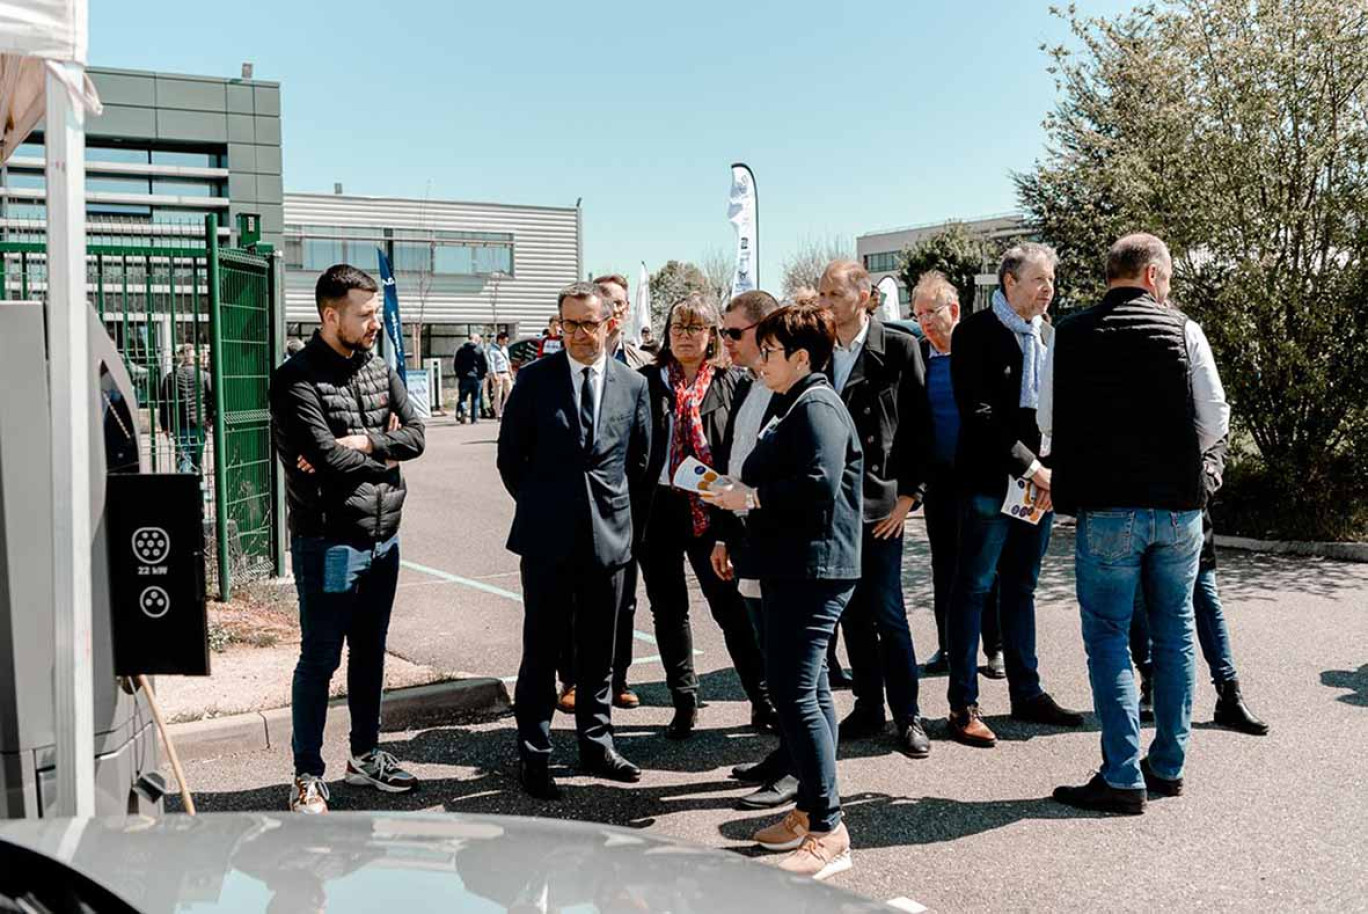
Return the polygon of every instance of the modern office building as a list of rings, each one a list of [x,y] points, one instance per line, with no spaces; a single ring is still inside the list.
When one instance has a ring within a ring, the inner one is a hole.
[[[262,241],[280,245],[283,230],[280,87],[279,83],[92,67],[88,72],[103,102],[103,114],[87,118],[87,193],[88,231],[92,235],[159,235],[201,230],[205,213],[217,212],[224,237],[230,237],[240,213],[260,214]],[[0,240],[41,233],[46,217],[42,127],[0,170]]]
[[[289,193],[285,194],[285,289],[287,332],[295,336],[307,335],[318,322],[313,288],[320,272],[335,263],[347,262],[378,275],[378,250],[385,250],[393,266],[409,352],[421,351],[423,357],[450,357],[470,333],[508,330],[514,339],[539,333],[555,310],[558,291],[582,275],[582,220],[577,206],[553,207],[331,194]],[[419,326],[422,345],[415,346]]]
[[[910,307],[909,296],[910,291],[898,275],[903,251],[925,238],[944,230],[950,225],[958,223],[971,233],[983,235],[992,242],[1004,242],[1029,235],[1023,215],[1012,213],[967,220],[951,220],[869,233],[856,237],[857,255],[871,275],[872,281],[876,284],[886,276],[894,276],[898,281],[901,308],[905,314]],[[986,306],[997,283],[996,264],[984,264],[984,268],[977,280],[979,293],[975,302],[974,311]]]

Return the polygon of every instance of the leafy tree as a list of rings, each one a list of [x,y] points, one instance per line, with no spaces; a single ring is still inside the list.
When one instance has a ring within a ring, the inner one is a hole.
[[[965,314],[973,311],[976,294],[976,275],[995,269],[995,251],[986,238],[970,231],[961,223],[951,223],[943,229],[923,238],[903,251],[899,277],[910,291],[923,273],[934,269],[944,273],[959,293],[961,308]]]
[[[1070,22],[1076,48],[1050,47],[1060,99],[1044,123],[1050,141],[1045,159],[1016,179],[1020,200],[1040,234],[1061,252],[1060,290],[1063,298],[1094,302],[1103,286],[1103,258],[1112,240],[1129,231],[1149,230],[1168,241],[1175,259],[1174,302],[1203,325],[1212,343],[1241,436],[1256,450],[1236,473],[1258,492],[1249,503],[1276,507],[1249,520],[1261,527],[1246,532],[1325,537],[1361,533],[1368,521],[1363,475],[1354,458],[1368,446],[1368,227],[1368,7],[1356,0],[1172,0],[1113,18],[1080,18],[1072,7],[1060,14]]]
[[[805,239],[799,246],[783,263],[781,280],[782,298],[791,298],[796,290],[805,287],[816,289],[826,266],[833,260],[854,259],[849,247],[842,239],[834,236],[821,239]]]
[[[710,283],[700,268],[693,263],[670,260],[650,276],[652,324],[663,333],[669,310],[691,292],[710,292]]]

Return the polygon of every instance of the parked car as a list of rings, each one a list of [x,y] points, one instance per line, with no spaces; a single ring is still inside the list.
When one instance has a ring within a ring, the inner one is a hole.
[[[85,820],[53,819],[0,821],[0,910],[134,914],[357,911],[426,912],[703,912],[717,914],[783,911],[795,914],[863,914],[890,909],[831,886],[798,878],[743,856],[604,825],[576,821],[438,813],[331,813],[325,816],[302,816],[282,812]]]

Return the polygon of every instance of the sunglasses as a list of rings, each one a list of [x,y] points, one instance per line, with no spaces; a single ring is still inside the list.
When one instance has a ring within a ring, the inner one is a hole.
[[[734,342],[739,342],[747,331],[757,326],[759,322],[755,322],[742,328],[722,328],[720,332],[725,337]]]

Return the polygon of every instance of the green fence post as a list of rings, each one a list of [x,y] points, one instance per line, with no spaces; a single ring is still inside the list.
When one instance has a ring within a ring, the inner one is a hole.
[[[224,373],[223,367],[224,351],[220,310],[218,222],[216,214],[210,213],[205,217],[206,233],[206,273],[210,313],[212,390],[215,405],[214,432],[216,530],[220,600],[227,603],[231,596],[231,579],[228,537],[228,507],[225,426]]]
[[[268,316],[270,331],[270,364],[268,368],[268,378],[271,371],[282,362],[284,352],[283,321],[278,320],[284,309],[283,299],[278,284],[282,275],[283,260],[280,253],[272,251],[266,255],[268,264],[267,284],[269,305]],[[275,457],[273,440],[269,440],[267,452],[270,461],[273,498],[272,536],[274,541],[274,572],[277,577],[284,576],[286,557],[286,504],[283,467]],[[268,435],[271,426],[268,419]]]

